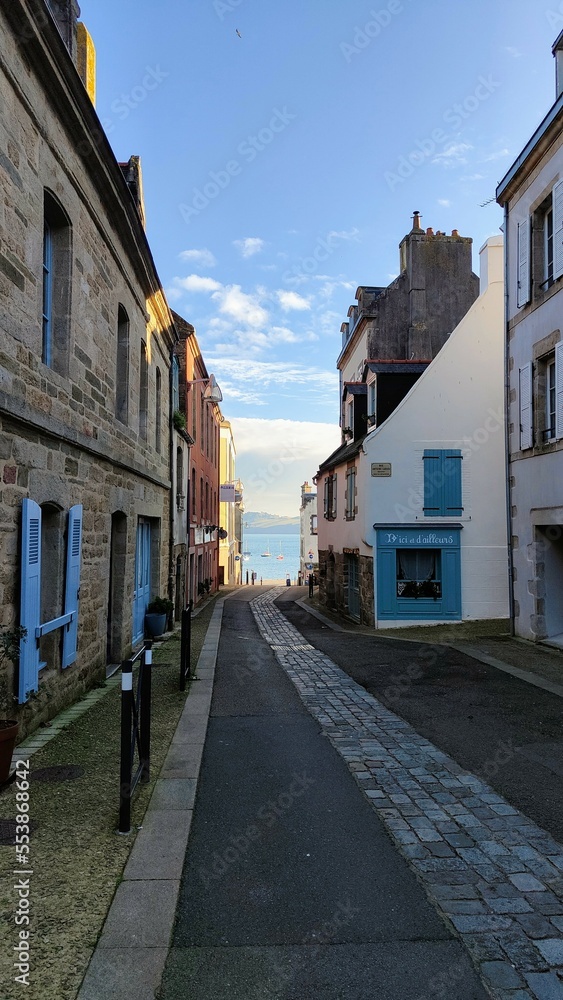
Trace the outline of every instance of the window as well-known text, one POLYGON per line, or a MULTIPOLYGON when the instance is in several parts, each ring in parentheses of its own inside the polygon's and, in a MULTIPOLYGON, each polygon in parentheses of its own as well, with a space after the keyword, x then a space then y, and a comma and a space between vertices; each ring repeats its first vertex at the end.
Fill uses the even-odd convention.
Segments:
POLYGON ((357 509, 355 504, 356 492, 356 468, 354 467, 348 469, 346 473, 346 507, 345 516, 346 520, 354 520, 357 509))
POLYGON ((368 386, 368 425, 375 426, 376 410, 376 380, 374 379, 368 386))
POLYGON ((336 518, 337 508, 337 487, 336 489, 337 478, 337 474, 331 474, 324 479, 324 518, 332 520, 336 518))
POLYGON ((396 553, 396 597, 402 599, 431 598, 435 600, 442 597, 441 570, 441 555, 440 550, 423 549, 398 549, 396 553))
POLYGON ((147 440, 148 406, 148 361, 146 344, 141 341, 140 376, 139 413, 139 433, 141 438, 147 440))
POLYGON ((203 523, 204 517, 204 482, 202 476, 200 479, 200 523, 203 523))
POLYGON ((51 192, 45 191, 44 200, 43 260, 42 273, 42 362, 64 376, 68 371, 69 342, 70 336, 71 280, 72 231, 69 218, 58 201, 51 192))
POLYGON ((553 212, 551 206, 544 215, 543 224, 544 239, 543 272, 543 287, 549 287, 553 282, 554 269, 553 268, 553 212))
POLYGON ((556 369, 555 358, 546 364, 546 425, 545 436, 547 440, 555 437, 556 411, 556 369))
POLYGON ((172 359, 172 409, 174 413, 180 409, 179 380, 179 360, 175 354, 172 359))
POLYGON ((429 450, 424 451, 423 461, 424 465, 424 505, 423 509, 426 516, 459 516, 463 513, 462 498, 462 482, 461 471, 462 455, 460 450, 429 450))
POLYGON ((192 511, 192 516, 195 521, 197 511, 196 488, 196 473, 195 469, 192 469, 191 478, 191 489, 192 511))
MULTIPOLYGON (((539 294, 552 286, 555 280, 563 274, 563 182, 558 182, 534 213, 532 219, 532 255, 534 294, 539 294)), ((522 246, 522 256, 519 242, 519 279, 519 295, 523 280, 529 281, 529 277, 525 277, 529 265, 524 261, 525 253, 522 246)), ((530 300, 529 296, 518 301, 519 306, 530 300)), ((521 231, 521 224, 518 228, 519 236, 521 231)))
POLYGON ((157 366, 156 373, 156 383, 155 406, 155 448, 157 453, 160 454, 161 450, 161 413, 162 401, 161 378, 161 373, 159 368, 157 366))
POLYGON ((533 417, 532 394, 533 367, 531 362, 519 369, 519 444, 520 450, 528 449, 533 447, 533 417))
POLYGON ((517 224, 517 260, 518 264, 517 283, 517 307, 520 308, 530 301, 530 255, 529 251, 530 245, 530 219, 529 217, 517 224))
POLYGON ((116 389, 115 412, 116 417, 122 424, 127 424, 128 420, 129 374, 129 317, 123 305, 119 304, 118 308, 117 327, 116 377, 116 389))
POLYGON ((178 510, 184 510, 185 497, 184 488, 184 476, 183 453, 183 448, 178 446, 176 456, 176 502, 178 510))
POLYGON ((318 527, 317 514, 311 514, 310 517, 310 535, 318 535, 318 527))

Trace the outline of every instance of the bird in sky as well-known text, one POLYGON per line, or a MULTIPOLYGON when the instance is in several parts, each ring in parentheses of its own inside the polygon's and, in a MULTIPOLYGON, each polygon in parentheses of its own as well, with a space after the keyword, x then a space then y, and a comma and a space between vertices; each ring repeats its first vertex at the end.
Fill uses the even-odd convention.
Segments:
POLYGON ((240 32, 237 27, 236 32, 237 36, 240 38, 242 38, 242 36, 240 32))

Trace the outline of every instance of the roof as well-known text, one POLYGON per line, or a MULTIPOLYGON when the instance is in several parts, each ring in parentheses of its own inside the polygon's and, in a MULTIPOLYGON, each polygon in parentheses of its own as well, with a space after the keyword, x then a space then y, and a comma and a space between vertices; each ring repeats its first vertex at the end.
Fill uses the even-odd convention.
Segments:
POLYGON ((365 395, 367 392, 367 386, 365 382, 355 382, 351 383, 345 382, 343 388, 343 396, 347 394, 352 396, 357 395, 365 395))
POLYGON ((496 201, 504 205, 508 197, 506 193, 509 186, 539 145, 541 141, 563 112, 563 92, 552 106, 524 148, 496 188, 496 201))
POLYGON ((375 361, 368 360, 365 367, 371 372, 383 374, 420 374, 425 371, 431 360, 423 361, 405 361, 401 360, 375 361))
POLYGON ((361 437, 346 445, 342 445, 323 462, 319 465, 319 469, 317 475, 322 472, 351 458, 358 454, 362 448, 363 442, 367 434, 363 434, 361 437))

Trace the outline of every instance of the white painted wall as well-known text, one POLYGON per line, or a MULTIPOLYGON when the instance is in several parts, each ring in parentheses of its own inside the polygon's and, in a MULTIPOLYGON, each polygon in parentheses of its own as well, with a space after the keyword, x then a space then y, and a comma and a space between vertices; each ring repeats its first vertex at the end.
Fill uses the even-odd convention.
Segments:
MULTIPOLYGON (((508 594, 504 432, 504 345, 503 259, 502 236, 490 238, 480 252, 483 286, 488 276, 488 284, 430 365, 390 417, 370 433, 363 444, 366 453, 361 464, 359 488, 365 514, 364 539, 375 546, 376 533, 373 524, 396 523, 432 527, 454 520, 464 526, 460 532, 461 552, 462 614, 463 620, 508 617, 508 594), (464 516, 457 518, 426 517, 423 512, 423 453, 426 448, 461 448, 464 516), (391 478, 371 478, 371 462, 392 462, 391 478)), ((394 624, 386 620, 385 628, 394 624)), ((377 592, 375 602, 377 622, 377 592)))

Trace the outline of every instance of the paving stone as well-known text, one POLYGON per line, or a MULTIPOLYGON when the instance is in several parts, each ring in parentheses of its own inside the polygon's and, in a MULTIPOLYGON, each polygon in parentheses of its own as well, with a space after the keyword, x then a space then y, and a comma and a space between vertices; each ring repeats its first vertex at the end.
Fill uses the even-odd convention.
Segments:
POLYGON ((536 946, 551 966, 563 966, 563 938, 549 938, 537 941, 536 946))
POLYGON ((488 982, 495 988, 513 989, 525 985, 523 980, 510 963, 499 961, 494 961, 490 962, 483 962, 480 970, 488 982))
POLYGON ((533 993, 535 1000, 563 1000, 563 986, 555 973, 550 972, 548 973, 528 973, 525 977, 533 993))
POLYGON ((547 887, 532 875, 525 873, 517 873, 509 875, 510 880, 517 888, 523 892, 545 892, 547 887))

